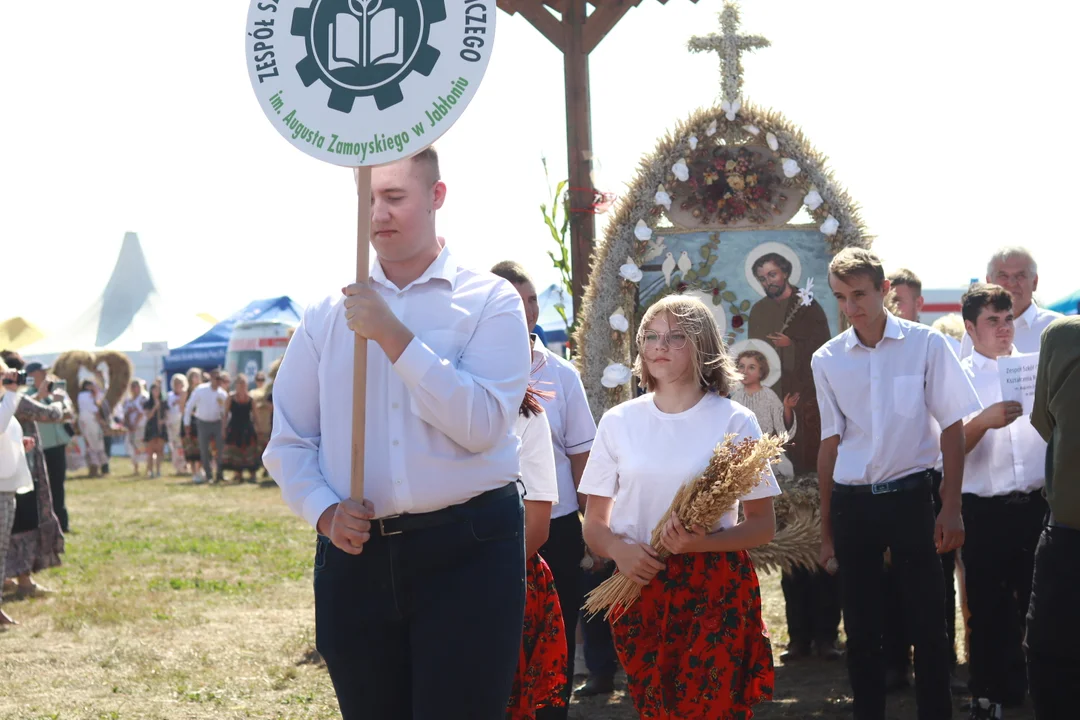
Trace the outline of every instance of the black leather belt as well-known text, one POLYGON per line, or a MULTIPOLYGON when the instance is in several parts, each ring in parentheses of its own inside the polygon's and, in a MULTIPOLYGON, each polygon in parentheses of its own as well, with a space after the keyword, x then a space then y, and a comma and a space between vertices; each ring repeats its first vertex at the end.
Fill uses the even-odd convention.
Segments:
POLYGON ((933 471, 927 470, 907 476, 889 481, 863 485, 852 485, 834 484, 832 493, 843 495, 878 495, 920 490, 930 491, 932 487, 933 477, 933 471))
POLYGON ((373 535, 388 537, 418 530, 432 528, 463 521, 462 517, 457 511, 463 508, 472 508, 518 494, 518 482, 512 482, 502 487, 485 492, 463 503, 427 513, 405 514, 372 520, 373 535))
POLYGON ((988 502, 1006 504, 1026 504, 1038 498, 1042 497, 1042 490, 1036 490, 1028 493, 1020 491, 999 495, 989 496, 982 496, 970 493, 964 493, 962 497, 964 503, 969 503, 976 504, 988 502))

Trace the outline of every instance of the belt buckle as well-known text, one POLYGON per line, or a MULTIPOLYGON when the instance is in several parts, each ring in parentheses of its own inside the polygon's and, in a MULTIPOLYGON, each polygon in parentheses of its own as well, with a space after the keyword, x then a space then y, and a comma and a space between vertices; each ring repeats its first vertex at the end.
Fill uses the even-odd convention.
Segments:
POLYGON ((402 534, 404 531, 400 530, 387 532, 385 528, 385 521, 392 520, 401 517, 401 515, 397 515, 378 519, 380 536, 388 537, 402 534))
POLYGON ((888 494, 889 493, 894 492, 891 481, 880 483, 871 484, 872 495, 888 494))

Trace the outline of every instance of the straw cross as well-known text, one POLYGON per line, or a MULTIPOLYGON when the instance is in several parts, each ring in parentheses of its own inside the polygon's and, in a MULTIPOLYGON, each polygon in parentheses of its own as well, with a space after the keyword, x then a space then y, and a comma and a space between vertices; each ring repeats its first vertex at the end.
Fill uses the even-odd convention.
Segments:
POLYGON ((739 98, 743 80, 743 68, 741 62, 741 53, 770 46, 769 40, 760 35, 739 35, 739 14, 736 4, 726 3, 720 15, 722 34, 713 33, 702 37, 697 35, 688 41, 688 49, 692 52, 705 52, 714 51, 719 54, 721 65, 723 100, 732 104, 739 98))

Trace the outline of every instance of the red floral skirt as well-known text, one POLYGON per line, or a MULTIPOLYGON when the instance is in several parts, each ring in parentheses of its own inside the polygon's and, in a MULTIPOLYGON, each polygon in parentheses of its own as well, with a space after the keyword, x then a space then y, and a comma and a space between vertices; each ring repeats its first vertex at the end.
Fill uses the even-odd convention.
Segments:
POLYGON ((527 589, 522 642, 517 673, 512 694, 507 707, 506 720, 533 720, 538 707, 564 706, 561 693, 567 681, 566 670, 568 659, 563 617, 552 574, 546 562, 537 552, 526 562, 526 579, 527 589))
POLYGON ((770 638, 762 620, 760 590, 755 570, 746 552, 723 553, 690 553, 668 557, 666 569, 642 590, 641 598, 611 623, 616 650, 628 678, 628 688, 641 718, 669 720, 746 720, 753 717, 752 706, 772 698, 774 673, 770 638))

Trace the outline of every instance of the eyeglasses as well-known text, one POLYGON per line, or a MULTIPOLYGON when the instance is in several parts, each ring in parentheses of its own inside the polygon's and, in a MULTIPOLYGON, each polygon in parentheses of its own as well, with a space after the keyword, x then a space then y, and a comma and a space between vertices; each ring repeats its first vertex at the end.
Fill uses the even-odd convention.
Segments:
POLYGON ((665 333, 659 333, 652 331, 646 331, 643 335, 643 344, 646 349, 652 350, 658 348, 662 343, 672 350, 682 350, 686 345, 688 340, 686 333, 680 330, 676 330, 665 333))

